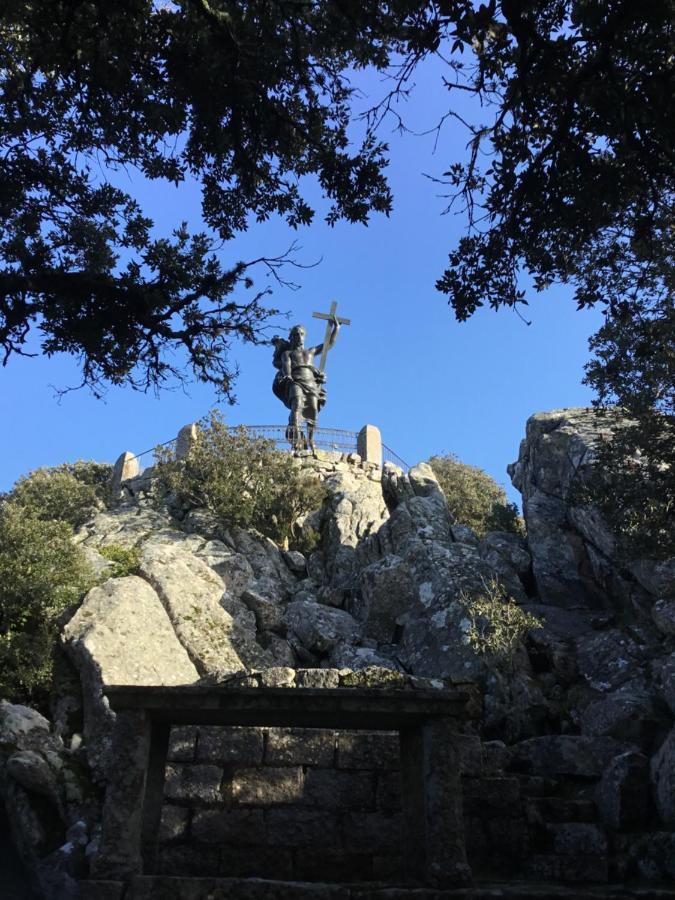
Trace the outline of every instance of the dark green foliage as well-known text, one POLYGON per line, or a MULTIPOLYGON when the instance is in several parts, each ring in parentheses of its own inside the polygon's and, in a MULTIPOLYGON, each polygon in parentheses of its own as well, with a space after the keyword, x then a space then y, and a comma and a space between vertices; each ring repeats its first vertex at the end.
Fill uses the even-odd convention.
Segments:
MULTIPOLYGON (((395 37, 407 14, 418 6, 411 2, 377 3, 369 0, 346 12, 340 3, 199 0, 68 3, 58 0, 4 0, 0 17, 0 145, 3 161, 0 201, 0 342, 6 354, 21 353, 30 330, 39 325, 44 353, 69 352, 82 360, 84 382, 96 388, 103 381, 147 387, 185 374, 170 352, 184 349, 196 378, 213 382, 227 394, 233 370, 226 355, 233 337, 254 342, 262 339, 261 327, 272 312, 261 303, 266 290, 235 299, 234 290, 250 290, 252 263, 221 261, 215 250, 251 223, 279 213, 293 226, 310 222, 314 213, 301 191, 301 178, 314 175, 331 204, 327 220, 366 221, 370 210, 389 211, 392 199, 383 176, 385 147, 367 129, 359 146, 350 147, 347 134, 350 117, 349 67, 384 66, 400 41, 395 37), (131 170, 174 185, 191 176, 201 182, 203 219, 209 232, 191 234, 178 220, 172 235, 160 237, 118 173, 131 170)), ((275 271, 278 259, 266 262, 275 271)))
POLYGON ((18 702, 43 702, 50 683, 54 644, 58 631, 58 618, 69 606, 78 601, 94 580, 80 550, 72 542, 72 528, 67 522, 42 519, 31 515, 25 507, 13 502, 4 502, 0 508, 0 695, 18 702))
POLYGON ((463 463, 453 454, 432 456, 428 461, 432 468, 446 497, 450 511, 458 523, 469 526, 481 539, 488 531, 503 531, 524 534, 524 523, 515 505, 509 502, 503 489, 483 470, 478 467, 463 463))
POLYGON ((85 463, 77 463, 72 466, 64 465, 59 467, 38 469, 19 479, 14 486, 10 496, 12 504, 23 508, 29 516, 43 520, 59 520, 68 523, 76 528, 93 515, 100 503, 99 497, 105 486, 87 483, 72 473, 79 466, 79 471, 84 472, 85 463))
POLYGON ((289 454, 276 449, 273 441, 249 438, 244 428, 229 431, 219 413, 214 412, 201 423, 198 440, 194 443, 185 459, 176 460, 171 449, 166 448, 156 451, 159 476, 170 491, 178 495, 190 507, 206 507, 216 514, 224 525, 255 529, 281 544, 301 547, 302 537, 297 521, 322 505, 325 491, 320 481, 313 475, 300 471, 289 454))
POLYGON ((675 555, 675 304, 671 296, 663 295, 641 302, 639 315, 634 315, 627 308, 608 315, 604 325, 590 343, 597 356, 587 367, 586 381, 598 391, 598 426, 606 425, 612 439, 600 444, 596 452, 598 478, 586 487, 585 500, 599 505, 613 531, 618 535, 621 549, 628 555, 667 558, 675 555), (613 401, 619 404, 618 410, 606 410, 602 405, 613 401), (612 428, 619 413, 625 418, 620 427, 612 428))

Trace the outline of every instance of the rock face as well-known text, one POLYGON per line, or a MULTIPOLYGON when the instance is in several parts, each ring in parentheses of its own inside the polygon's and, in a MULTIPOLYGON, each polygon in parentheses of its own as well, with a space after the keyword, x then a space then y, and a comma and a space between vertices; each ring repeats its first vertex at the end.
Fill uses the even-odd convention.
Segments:
POLYGON ((63 635, 66 649, 79 671, 83 688, 84 710, 84 732, 90 764, 97 774, 104 776, 110 748, 112 717, 104 696, 105 686, 114 684, 169 685, 191 683, 199 679, 199 675, 175 632, 158 595, 146 581, 136 575, 109 580, 89 592, 81 606, 64 628, 63 635))
MULTIPOLYGON (((95 857, 100 803, 92 798, 90 776, 103 788, 109 766, 113 718, 104 695, 110 684, 167 685, 240 676, 248 686, 330 688, 422 684, 427 688, 455 681, 475 680, 483 692, 483 714, 478 731, 461 735, 468 859, 476 870, 553 882, 672 877, 675 767, 675 561, 620 560, 613 537, 595 510, 578 504, 576 486, 594 477, 594 449, 603 437, 590 410, 563 410, 532 416, 511 476, 522 493, 528 538, 496 531, 480 539, 461 522, 454 522, 433 471, 423 463, 405 473, 390 464, 380 468, 340 454, 299 454, 294 462, 323 481, 328 492, 323 505, 298 526, 317 543, 313 552, 285 551, 259 533, 224 526, 206 509, 185 508, 161 491, 151 470, 119 482, 116 503, 84 525, 75 536, 102 579, 63 628, 62 640, 83 687, 83 736, 60 723, 57 737, 45 718, 23 707, 0 704, 0 789, 16 824, 15 840, 23 858, 61 884, 62 894, 95 857), (509 608, 537 616, 541 626, 515 643, 509 655, 482 654, 470 640, 472 598, 488 593, 496 578, 512 599, 509 608), (139 563, 131 575, 104 579, 113 571, 100 551, 113 545, 137 550, 139 563), (69 864, 52 854, 67 831, 76 850, 69 864)), ((168 868, 179 872, 190 868, 195 840, 202 858, 249 872, 319 878, 341 870, 327 836, 336 835, 355 866, 353 876, 386 878, 395 871, 400 811, 398 776, 391 758, 379 768, 364 761, 368 746, 379 747, 377 734, 360 744, 352 735, 253 729, 232 732, 225 743, 215 729, 173 729, 161 831, 168 868), (320 846, 322 855, 314 867, 304 862, 305 850, 320 846), (359 853, 366 844, 372 851, 362 873, 359 853)))

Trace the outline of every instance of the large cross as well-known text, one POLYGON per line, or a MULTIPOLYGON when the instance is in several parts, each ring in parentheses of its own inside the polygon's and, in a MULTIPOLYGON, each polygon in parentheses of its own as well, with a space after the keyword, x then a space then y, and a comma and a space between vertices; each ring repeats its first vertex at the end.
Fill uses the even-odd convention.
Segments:
POLYGON ((329 313, 314 312, 312 317, 320 319, 327 320, 326 331, 325 333, 319 367, 320 371, 325 371, 328 349, 328 343, 332 332, 331 324, 334 318, 342 325, 349 325, 351 320, 344 318, 336 317, 337 304, 335 300, 331 304, 329 313))

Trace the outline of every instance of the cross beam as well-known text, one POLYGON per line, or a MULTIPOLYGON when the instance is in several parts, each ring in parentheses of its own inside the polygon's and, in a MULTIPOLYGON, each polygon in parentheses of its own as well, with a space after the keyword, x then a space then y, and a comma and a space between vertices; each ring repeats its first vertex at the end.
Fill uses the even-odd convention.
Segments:
POLYGON ((350 319, 338 317, 335 315, 337 308, 337 301, 332 301, 329 314, 317 312, 313 312, 313 317, 320 319, 327 320, 326 330, 325 333, 319 367, 320 371, 325 371, 328 349, 328 344, 331 334, 331 324, 334 318, 342 325, 347 325, 351 324, 350 319))

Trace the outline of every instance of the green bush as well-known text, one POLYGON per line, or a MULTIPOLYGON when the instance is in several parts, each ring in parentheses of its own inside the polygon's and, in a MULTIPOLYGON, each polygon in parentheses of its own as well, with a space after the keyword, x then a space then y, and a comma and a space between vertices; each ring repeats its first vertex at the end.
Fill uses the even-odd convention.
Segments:
POLYGON ((446 497, 450 511, 458 523, 469 526, 481 539, 488 531, 505 531, 525 535, 525 524, 515 505, 508 501, 505 491, 481 468, 463 463, 454 454, 433 455, 428 461, 433 470, 446 497))
POLYGON ((72 543, 72 527, 68 524, 31 515, 23 505, 5 501, 0 508, 0 695, 14 701, 40 703, 48 689, 51 677, 54 644, 58 633, 58 618, 69 606, 78 601, 95 580, 93 574, 87 565, 79 548, 72 543))
POLYGON ((468 644, 480 655, 492 662, 504 661, 512 666, 515 653, 520 642, 530 630, 542 627, 542 621, 535 616, 522 610, 509 595, 507 589, 495 576, 487 580, 483 580, 482 590, 461 593, 459 599, 465 611, 469 624, 466 634, 468 644))
POLYGON ((78 462, 50 468, 40 468, 19 479, 6 499, 14 505, 21 506, 30 516, 44 520, 55 520, 67 522, 76 528, 89 518, 105 501, 107 494, 107 485, 111 472, 110 466, 95 463, 78 462))
POLYGON ((99 553, 106 559, 114 563, 112 569, 107 572, 105 578, 111 577, 115 578, 138 574, 140 563, 140 553, 137 547, 127 547, 117 544, 111 544, 98 548, 99 553))
POLYGON ((219 413, 213 411, 200 425, 198 437, 185 459, 176 460, 172 448, 159 448, 156 452, 158 474, 166 488, 191 507, 208 507, 225 525, 255 529, 286 547, 291 545, 302 549, 302 534, 297 525, 299 519, 322 505, 325 488, 316 476, 298 469, 290 455, 276 449, 274 442, 263 439, 251 439, 244 429, 229 430, 219 413))

